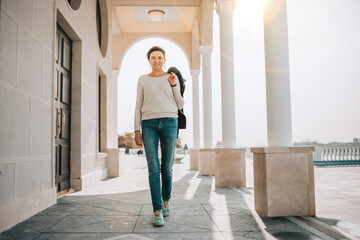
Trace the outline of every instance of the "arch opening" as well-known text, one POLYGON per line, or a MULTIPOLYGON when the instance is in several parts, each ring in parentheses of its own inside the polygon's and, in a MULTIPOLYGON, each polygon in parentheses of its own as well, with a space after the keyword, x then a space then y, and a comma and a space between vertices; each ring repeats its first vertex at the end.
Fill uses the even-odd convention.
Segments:
POLYGON ((123 135, 127 132, 134 133, 134 127, 133 123, 136 100, 137 81, 140 76, 149 73, 151 69, 146 56, 148 50, 155 45, 163 48, 166 52, 165 59, 166 57, 165 67, 164 71, 173 66, 177 67, 181 72, 186 81, 186 89, 184 95, 185 105, 184 107, 185 113, 189 123, 186 130, 180 130, 179 136, 183 145, 192 146, 192 126, 191 122, 192 114, 192 91, 190 77, 189 59, 184 50, 177 44, 164 38, 147 38, 138 41, 127 48, 124 54, 119 68, 118 85, 117 94, 118 92, 118 104, 117 129, 118 135, 123 135))

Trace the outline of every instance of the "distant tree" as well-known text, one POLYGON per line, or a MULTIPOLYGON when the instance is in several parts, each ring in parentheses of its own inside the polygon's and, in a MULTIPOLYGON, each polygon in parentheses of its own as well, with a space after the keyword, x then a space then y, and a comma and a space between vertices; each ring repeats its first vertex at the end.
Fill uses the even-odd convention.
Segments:
POLYGON ((137 147, 134 140, 134 133, 130 132, 125 132, 124 135, 118 135, 118 147, 121 148, 137 148, 137 147))
POLYGON ((181 139, 179 138, 177 139, 176 148, 183 148, 181 141, 181 139))

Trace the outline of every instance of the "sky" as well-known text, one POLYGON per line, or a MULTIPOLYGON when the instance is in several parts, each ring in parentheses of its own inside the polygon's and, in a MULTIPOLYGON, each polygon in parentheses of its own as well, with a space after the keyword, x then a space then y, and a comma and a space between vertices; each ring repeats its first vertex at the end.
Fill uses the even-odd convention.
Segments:
MULTIPOLYGON (((292 130, 293 142, 308 140, 315 140, 321 142, 351 142, 355 137, 360 138, 360 22, 360 0, 304 0, 300 1, 290 0, 288 4, 289 53, 291 98, 292 130)), ((237 146, 267 146, 266 105, 266 85, 265 74, 262 5, 262 0, 239 0, 234 13, 234 49, 236 129, 237 146)), ((125 54, 120 70, 118 81, 118 133, 132 132, 136 94, 136 86, 139 75, 150 73, 150 68, 146 58, 146 53, 152 46, 157 45, 163 47, 166 51, 166 69, 175 65, 182 73, 186 80, 185 101, 184 109, 188 122, 188 128, 180 131, 181 141, 192 147, 192 85, 189 64, 185 55, 179 46, 166 39, 160 38, 153 38, 140 41, 133 45, 125 54)), ((214 12, 214 30, 212 60, 213 132, 213 142, 221 141, 221 116, 220 51, 218 15, 214 12)), ((202 78, 200 73, 200 108, 202 108, 202 78)), ((200 123, 201 145, 203 144, 203 129, 200 123)))

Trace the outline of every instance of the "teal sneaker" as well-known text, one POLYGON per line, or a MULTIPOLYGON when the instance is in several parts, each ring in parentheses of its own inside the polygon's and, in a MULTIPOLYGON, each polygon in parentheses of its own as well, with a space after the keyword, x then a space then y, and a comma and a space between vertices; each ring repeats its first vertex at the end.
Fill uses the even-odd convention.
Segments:
POLYGON ((163 226, 164 224, 164 222, 162 210, 158 210, 154 213, 153 220, 153 225, 156 226, 163 226))
POLYGON ((163 203, 163 208, 162 212, 164 217, 168 217, 170 215, 169 202, 170 201, 166 201, 164 202, 163 203))

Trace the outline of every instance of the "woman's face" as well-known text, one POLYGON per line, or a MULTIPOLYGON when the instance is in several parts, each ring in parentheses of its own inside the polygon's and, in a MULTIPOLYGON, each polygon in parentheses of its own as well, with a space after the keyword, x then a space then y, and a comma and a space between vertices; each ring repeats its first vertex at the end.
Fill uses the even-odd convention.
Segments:
POLYGON ((162 68, 166 60, 162 52, 160 51, 155 51, 151 53, 150 56, 149 62, 151 66, 153 71, 156 70, 162 70, 162 68))

